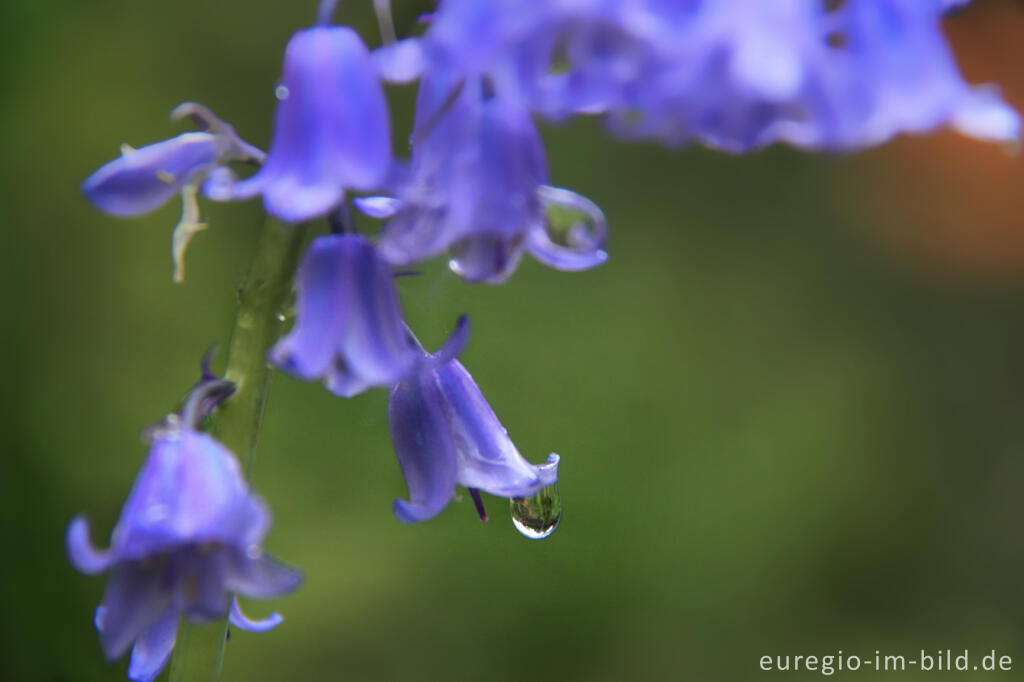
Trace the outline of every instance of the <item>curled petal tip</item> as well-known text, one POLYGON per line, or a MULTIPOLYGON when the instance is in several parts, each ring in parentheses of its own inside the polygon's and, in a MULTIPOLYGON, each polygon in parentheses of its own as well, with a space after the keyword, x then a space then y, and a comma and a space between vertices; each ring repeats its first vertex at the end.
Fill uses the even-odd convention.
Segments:
POLYGON ((222 126, 223 122, 207 107, 197 102, 187 101, 179 104, 170 112, 170 120, 177 121, 187 117, 191 119, 203 130, 216 129, 222 126))
MULTIPOLYGON (((77 516, 69 525, 66 536, 66 545, 70 560, 73 565, 78 571, 90 575, 99 574, 109 569, 113 562, 111 552, 98 550, 92 545, 89 534, 89 524, 84 516, 77 516)), ((99 613, 97 617, 99 623, 99 613)))
POLYGON ((557 482, 558 474, 558 466, 560 462, 560 456, 555 453, 550 453, 545 463, 536 467, 536 471, 544 488, 557 482))
POLYGON ((957 130, 967 135, 983 141, 995 141, 1009 144, 1020 143, 1021 122, 1019 113, 1001 100, 998 88, 987 86, 980 86, 973 90, 954 114, 952 122, 957 130))
POLYGON ((454 359, 460 355, 468 342, 470 331, 470 321, 468 315, 462 315, 458 320, 455 328, 451 335, 441 348, 432 355, 432 364, 437 365, 442 365, 454 359))
POLYGON ((542 263, 563 271, 576 271, 588 269, 605 263, 609 258, 604 248, 608 230, 607 221, 599 206, 586 197, 567 189, 545 185, 537 190, 538 198, 548 206, 582 215, 585 220, 574 223, 569 227, 563 239, 566 244, 557 243, 549 233, 551 217, 531 227, 527 235, 526 247, 532 256, 542 263))
POLYGON ((273 629, 284 620, 282 616, 275 612, 263 619, 254 620, 245 615, 240 606, 236 596, 232 602, 229 617, 230 623, 242 630, 250 632, 266 632, 273 629))

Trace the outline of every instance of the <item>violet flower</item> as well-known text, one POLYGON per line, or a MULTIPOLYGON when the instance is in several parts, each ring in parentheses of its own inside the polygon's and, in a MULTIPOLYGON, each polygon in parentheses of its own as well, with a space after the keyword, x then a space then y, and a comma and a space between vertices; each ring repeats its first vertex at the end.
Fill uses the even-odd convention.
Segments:
POLYGON ((409 490, 409 500, 395 500, 394 508, 395 517, 406 523, 424 521, 437 515, 454 496, 456 484, 464 486, 476 497, 478 489, 497 496, 513 498, 529 497, 557 481, 558 454, 551 454, 544 465, 532 465, 522 457, 466 369, 451 354, 435 354, 416 371, 391 389, 388 406, 388 415, 393 444, 409 490))
POLYGON ((184 133, 173 138, 136 149, 123 144, 121 157, 107 163, 86 179, 82 186, 83 193, 97 208, 109 214, 125 217, 139 216, 157 209, 179 193, 182 198, 182 215, 172 237, 172 253, 175 266, 175 282, 184 279, 184 254, 193 235, 207 226, 200 221, 197 195, 200 191, 209 198, 220 201, 225 198, 225 188, 236 180, 227 165, 233 162, 262 163, 266 154, 241 139, 230 125, 218 118, 211 110, 197 103, 187 102, 178 106, 171 114, 173 119, 190 118, 202 128, 203 132, 184 133))
POLYGON ((288 222, 301 222, 325 214, 342 201, 346 189, 371 190, 382 184, 391 162, 389 123, 385 97, 367 50, 359 36, 350 27, 318 26, 297 32, 288 43, 285 54, 283 79, 277 89, 278 104, 272 145, 265 165, 256 175, 234 185, 228 192, 231 198, 242 199, 261 194, 268 212, 288 222))
POLYGON ((110 549, 101 551, 92 546, 85 517, 74 518, 67 531, 67 547, 72 564, 85 574, 112 573, 95 620, 105 655, 113 661, 132 648, 128 676, 140 682, 151 682, 165 666, 174 645, 180 615, 200 624, 228 616, 237 628, 264 632, 282 621, 276 613, 259 622, 247 619, 230 593, 261 599, 279 596, 298 587, 300 574, 263 553, 261 545, 271 523, 265 503, 249 491, 234 455, 212 438, 193 429, 203 412, 233 388, 228 381, 203 381, 192 393, 182 416, 172 415, 165 424, 154 431, 150 451, 113 532, 110 549))
POLYGON ((524 251, 550 266, 566 270, 581 270, 601 264, 608 258, 603 249, 606 227, 603 214, 592 202, 567 190, 547 191, 547 169, 541 140, 528 111, 495 91, 488 80, 474 77, 461 83, 434 72, 423 77, 418 95, 412 157, 406 177, 399 183, 395 202, 385 203, 380 197, 356 201, 358 207, 376 217, 390 217, 378 245, 382 256, 394 265, 408 265, 451 250, 451 268, 468 281, 502 283, 513 273, 524 251), (582 226, 562 245, 550 235, 547 208, 554 202, 584 213, 593 226, 589 232, 582 226))
MULTIPOLYGON (((270 351, 270 360, 281 369, 308 380, 321 379, 326 387, 338 396, 350 397, 373 387, 389 387, 409 373, 420 360, 422 353, 404 324, 390 266, 379 257, 373 244, 363 236, 355 234, 333 234, 315 239, 303 260, 297 277, 298 295, 295 327, 270 351)), ((460 347, 466 336, 466 323, 463 319, 448 343, 460 347)))
POLYGON ((981 140, 1010 141, 1019 138, 1019 116, 990 89, 970 87, 962 80, 939 24, 945 3, 934 0, 848 0, 839 4, 795 0, 754 6, 741 0, 711 3, 676 27, 662 26, 649 38, 660 47, 662 67, 652 70, 642 86, 630 91, 608 120, 615 131, 627 136, 655 137, 673 144, 696 140, 729 151, 740 152, 781 141, 806 149, 855 149, 881 143, 900 133, 925 133, 945 126, 981 140))
POLYGON ((939 25, 944 11, 965 4, 964 0, 780 0, 773 2, 726 0, 707 2, 664 0, 565 0, 528 4, 511 0, 446 0, 435 15, 428 33, 417 43, 386 47, 375 60, 386 75, 445 70, 458 79, 487 75, 507 96, 552 119, 581 113, 605 115, 611 130, 625 137, 654 138, 672 145, 695 141, 736 153, 782 141, 806 149, 853 149, 878 144, 900 133, 924 133, 945 126, 981 140, 1014 141, 1019 137, 1019 116, 990 88, 974 88, 964 82, 939 25))
POLYGON ((191 132, 137 149, 124 145, 121 156, 107 163, 87 178, 82 187, 83 194, 100 210, 113 215, 130 217, 142 215, 157 209, 189 185, 202 185, 215 169, 231 162, 262 162, 265 154, 238 137, 230 125, 222 121, 208 109, 195 103, 183 103, 172 112, 172 119, 191 117, 206 132, 191 132))
POLYGON ((99 209, 109 214, 121 216, 138 216, 157 209, 181 191, 185 185, 205 175, 218 165, 222 146, 216 134, 201 132, 190 132, 137 149, 124 148, 120 157, 104 165, 86 180, 82 188, 84 194, 99 209))

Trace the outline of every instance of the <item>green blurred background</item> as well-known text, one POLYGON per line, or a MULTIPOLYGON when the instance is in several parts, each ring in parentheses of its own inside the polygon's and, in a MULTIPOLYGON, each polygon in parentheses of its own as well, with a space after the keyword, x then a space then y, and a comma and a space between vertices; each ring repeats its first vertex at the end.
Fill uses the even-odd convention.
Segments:
MULTIPOLYGON (((528 260, 505 287, 468 286, 436 265, 400 283, 407 318, 428 345, 436 345, 462 311, 473 316, 473 336, 463 359, 527 459, 562 453, 563 526, 547 541, 527 541, 511 527, 504 500, 485 498, 492 520, 481 525, 467 496, 429 523, 406 527, 391 516, 391 501, 406 491, 390 445, 382 390, 346 402, 313 385, 276 374, 253 480, 276 514, 267 549, 305 571, 303 590, 272 605, 287 621, 272 635, 233 634, 225 659, 223 680, 737 680, 821 677, 758 671, 762 654, 915 654, 923 648, 1012 655, 1014 673, 961 674, 959 679, 1019 679, 1024 662, 1024 546, 1019 527, 1024 510, 1024 229, 1021 162, 992 147, 947 136, 903 142, 853 157, 815 157, 779 148, 745 157, 615 142, 593 120, 545 130, 553 182, 585 193, 604 206, 612 227, 609 264, 584 274, 556 273, 528 260)), ((312 22, 314 2, 102 0, 4 0, 0 7, 0 190, 4 219, 3 445, 0 586, 0 680, 124 680, 126 662, 105 663, 91 621, 105 581, 76 574, 63 556, 63 531, 71 516, 85 512, 104 545, 146 450, 139 433, 169 411, 195 379, 199 356, 229 331, 235 294, 261 226, 260 205, 202 205, 211 229, 194 239, 184 285, 172 285, 169 246, 177 205, 131 222, 103 216, 79 197, 80 182, 126 143, 142 145, 180 132, 166 115, 181 100, 207 103, 252 143, 267 146, 282 48, 293 30, 312 22)), ((973 80, 999 80, 1020 104, 1024 7, 991 0, 980 2, 949 24, 965 68, 973 80)), ((375 42, 368 2, 349 1, 339 15, 375 42)), ((409 133, 412 90, 395 90, 395 140, 409 133)), ((406 31, 426 4, 398 3, 398 28, 406 31)), ((906 671, 899 679, 930 679, 935 673, 906 671)), ((865 669, 844 677, 888 677, 865 669)))

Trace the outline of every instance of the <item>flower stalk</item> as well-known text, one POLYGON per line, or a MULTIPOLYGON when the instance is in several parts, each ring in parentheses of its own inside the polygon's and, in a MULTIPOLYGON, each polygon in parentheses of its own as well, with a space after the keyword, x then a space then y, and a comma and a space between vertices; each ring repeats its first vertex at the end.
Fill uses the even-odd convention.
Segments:
MULTIPOLYGON (((224 377, 236 385, 236 392, 216 411, 213 430, 218 439, 241 458, 246 477, 250 477, 255 456, 269 384, 267 353, 280 334, 282 324, 280 314, 290 294, 305 230, 302 226, 290 226, 268 217, 244 282, 238 293, 239 305, 234 322, 227 354, 227 365, 224 377)), ((170 666, 170 682, 215 682, 219 678, 227 632, 227 617, 213 623, 197 625, 182 617, 170 666)))

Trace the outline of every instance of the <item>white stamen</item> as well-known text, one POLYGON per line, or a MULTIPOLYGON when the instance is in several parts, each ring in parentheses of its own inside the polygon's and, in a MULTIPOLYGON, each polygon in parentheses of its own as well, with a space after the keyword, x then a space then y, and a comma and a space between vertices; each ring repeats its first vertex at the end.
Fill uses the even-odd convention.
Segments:
POLYGON ((182 190, 182 216, 175 228, 172 237, 172 255, 174 266, 173 282, 180 283, 184 281, 184 259, 186 250, 190 241, 195 234, 205 229, 208 225, 200 222, 199 208, 197 200, 199 186, 192 184, 185 186, 182 190))

